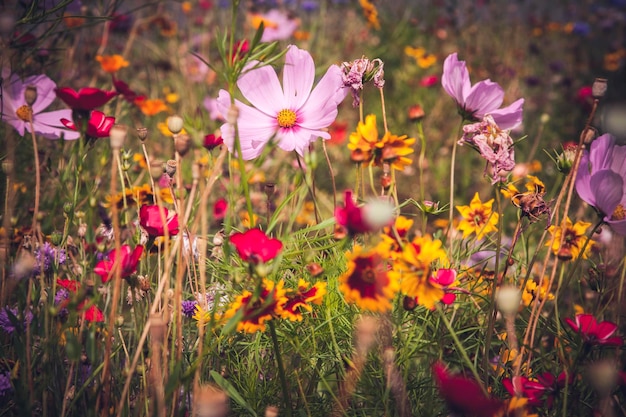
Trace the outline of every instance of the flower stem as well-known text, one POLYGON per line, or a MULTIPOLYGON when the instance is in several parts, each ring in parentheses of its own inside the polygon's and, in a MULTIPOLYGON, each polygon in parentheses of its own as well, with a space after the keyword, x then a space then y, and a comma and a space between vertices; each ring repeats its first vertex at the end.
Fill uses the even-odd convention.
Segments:
POLYGON ((462 120, 457 131, 457 135, 453 141, 453 146, 451 158, 450 177, 450 192, 449 199, 450 203, 449 208, 449 218, 448 227, 446 235, 448 241, 450 239, 453 226, 454 211, 455 171, 456 161, 457 139, 461 132, 464 120, 462 120))
POLYGON ((274 323, 271 319, 268 324, 273 345, 278 369, 279 376, 282 388, 283 394, 283 398, 285 413, 286 417, 291 417, 292 415, 290 394, 286 378, 279 344, 274 323))

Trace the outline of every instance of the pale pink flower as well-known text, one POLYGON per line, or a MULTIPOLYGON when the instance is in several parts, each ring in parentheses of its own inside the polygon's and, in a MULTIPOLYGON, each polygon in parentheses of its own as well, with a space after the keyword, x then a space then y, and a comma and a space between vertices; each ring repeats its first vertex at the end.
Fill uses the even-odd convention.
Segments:
POLYGON ((45 75, 31 76, 22 81, 17 75, 13 74, 3 83, 3 105, 1 119, 15 128, 20 135, 24 137, 25 131, 31 132, 28 116, 30 112, 25 96, 26 88, 32 86, 36 91, 36 98, 31 107, 34 133, 49 139, 59 139, 62 135, 65 140, 73 140, 79 137, 80 133, 64 129, 61 118, 72 118, 71 110, 67 109, 45 112, 44 111, 56 98, 55 89, 57 84, 45 75))
POLYGON ((479 82, 472 86, 470 80, 465 61, 459 61, 455 52, 446 58, 443 66, 442 85, 444 89, 456 102, 462 115, 466 120, 473 121, 481 120, 485 115, 491 115, 500 128, 508 130, 516 127, 522 123, 522 107, 525 99, 519 99, 507 107, 501 108, 504 96, 504 91, 498 84, 488 79, 479 82))
MULTIPOLYGON (((237 122, 243 160, 248 160, 258 157, 267 143, 273 138, 280 148, 286 151, 295 151, 302 156, 309 145, 318 138, 330 139, 330 134, 327 129, 337 117, 337 107, 347 94, 347 89, 343 88, 342 71, 338 66, 332 64, 314 89, 315 67, 311 54, 292 45, 289 46, 283 71, 283 83, 282 88, 273 67, 265 66, 257 67, 260 63, 252 62, 237 83, 242 95, 250 102, 251 106, 235 100, 239 113, 237 122)), ((227 123, 221 127, 222 137, 230 152, 234 152, 235 130, 233 124, 227 123)), ((231 103, 230 93, 221 89, 218 98, 218 109, 223 115, 228 114, 231 103)))
POLYGON ((282 11, 273 8, 266 13, 261 15, 260 16, 264 24, 264 30, 261 38, 261 42, 270 42, 288 39, 296 30, 300 24, 300 20, 290 18, 288 14, 282 11))

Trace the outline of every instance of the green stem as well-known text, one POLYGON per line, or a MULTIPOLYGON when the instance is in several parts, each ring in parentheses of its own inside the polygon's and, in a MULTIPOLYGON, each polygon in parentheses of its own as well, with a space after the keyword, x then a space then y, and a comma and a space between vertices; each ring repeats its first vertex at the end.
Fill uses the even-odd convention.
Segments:
POLYGON ((273 345, 281 384, 283 393, 283 398, 285 413, 287 417, 291 417, 292 415, 290 394, 286 378, 284 371, 284 367, 280 350, 279 342, 277 336, 274 323, 271 319, 268 324, 273 345))
POLYGON ((457 131, 457 135, 453 141, 453 146, 451 158, 450 179, 450 194, 449 199, 450 203, 449 208, 449 219, 448 228, 446 236, 449 240, 453 226, 454 210, 455 173, 456 159, 456 154, 458 138, 462 130, 464 119, 462 120, 457 131))
POLYGON ((488 393, 483 384, 480 378, 476 368, 470 358, 458 337, 451 324, 445 315, 440 305, 437 305, 437 310, 441 317, 445 325, 464 361, 471 371, 477 383, 480 387, 485 396, 488 396, 488 393))

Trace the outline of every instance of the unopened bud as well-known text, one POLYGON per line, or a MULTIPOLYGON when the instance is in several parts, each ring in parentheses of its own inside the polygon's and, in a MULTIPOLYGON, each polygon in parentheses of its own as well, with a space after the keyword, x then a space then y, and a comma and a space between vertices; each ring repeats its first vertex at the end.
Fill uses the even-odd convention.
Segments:
POLYGON ((200 164, 196 163, 195 162, 192 166, 192 178, 194 181, 198 181, 200 179, 201 175, 201 168, 200 164))
POLYGON ((148 136, 148 129, 145 127, 141 127, 136 129, 138 137, 142 142, 146 140, 148 136))
POLYGON ((168 117, 167 121, 167 125, 168 129, 171 133, 175 135, 181 132, 183 128, 184 123, 183 119, 179 116, 176 115, 168 117))
POLYGON ((187 154, 191 147, 191 137, 187 134, 176 134, 174 137, 174 147, 176 152, 183 156, 187 154))
POLYGON ((378 229, 391 224, 397 215, 395 207, 389 199, 377 198, 366 203, 363 208, 364 222, 372 229, 378 229))
POLYGON ((279 413, 279 411, 278 407, 274 406, 267 406, 265 410, 265 412, 264 416, 267 417, 278 417, 279 413))
POLYGON ((56 246, 60 245, 63 239, 63 233, 60 231, 56 230, 51 233, 50 240, 53 245, 56 246))
POLYGON ((74 206, 72 202, 65 202, 63 206, 63 210, 65 214, 69 214, 73 211, 74 207, 74 206))
POLYGON ((38 96, 37 94, 37 90, 35 86, 31 85, 27 86, 24 93, 24 97, 26 102, 29 106, 32 106, 36 101, 38 96))
POLYGON ((417 122, 419 121, 425 116, 425 112, 421 105, 417 104, 411 106, 408 111, 408 117, 411 122, 417 122))
POLYGON ((596 78, 593 83, 592 86, 592 95, 594 99, 599 99, 605 96, 607 89, 607 79, 603 78, 596 78))
POLYGON ((111 148, 114 149, 118 149, 118 150, 122 148, 126 139, 128 129, 127 126, 115 124, 111 129, 109 133, 110 137, 111 148))

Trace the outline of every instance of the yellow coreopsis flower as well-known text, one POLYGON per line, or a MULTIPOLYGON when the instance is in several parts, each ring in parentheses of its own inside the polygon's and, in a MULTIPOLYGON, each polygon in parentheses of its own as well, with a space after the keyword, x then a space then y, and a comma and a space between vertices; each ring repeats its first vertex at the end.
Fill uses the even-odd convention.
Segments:
POLYGON ((359 122, 357 126, 356 131, 351 133, 349 137, 348 149, 351 150, 351 161, 359 163, 363 162, 365 163, 369 162, 373 159, 375 146, 378 141, 378 131, 376 125, 376 116, 372 114, 366 116, 365 122, 359 122))
POLYGON ((554 254, 562 260, 567 260, 576 259, 579 255, 586 259, 591 248, 595 242, 589 239, 586 235, 586 231, 592 225, 589 222, 577 221, 574 225, 568 217, 565 221, 566 223, 563 237, 563 231, 561 225, 553 225, 547 230, 553 237, 547 241, 546 246, 549 246, 554 254), (562 237, 563 242, 561 246, 562 237))
POLYGON ((241 311, 242 317, 237 326, 237 330, 249 333, 253 333, 257 331, 264 331, 266 322, 274 317, 282 314, 282 308, 288 300, 286 294, 282 280, 275 284, 275 283, 264 278, 259 293, 259 295, 255 297, 252 292, 246 290, 234 300, 230 307, 224 314, 224 321, 232 318, 241 311))
POLYGON ((164 111, 167 111, 168 107, 162 100, 158 99, 146 99, 142 100, 136 100, 135 103, 137 105, 144 115, 148 116, 152 116, 164 111))
POLYGON ((468 206, 455 206, 463 218, 457 228, 463 232, 463 239, 475 232, 477 239, 481 239, 487 234, 497 230, 497 225, 499 217, 498 213, 492 212, 493 199, 482 204, 478 193, 477 192, 468 206))
POLYGON ((412 163, 412 159, 406 157, 414 152, 412 146, 416 140, 415 138, 408 138, 407 135, 398 136, 387 132, 380 141, 376 143, 375 157, 374 160, 376 166, 382 166, 384 162, 390 164, 392 169, 401 170, 412 163))
POLYGON ((434 308, 435 304, 443 298, 444 292, 442 288, 430 279, 433 271, 433 267, 446 267, 449 263, 446 253, 442 247, 442 243, 439 239, 434 240, 429 236, 418 236, 409 243, 405 245, 401 254, 397 256, 393 263, 393 267, 389 274, 389 276, 399 281, 401 292, 410 297, 416 297, 419 304, 430 309, 434 308))
POLYGON ((363 10, 364 15, 367 21, 369 26, 377 30, 381 29, 380 28, 380 23, 378 19, 378 12, 376 7, 373 3, 368 0, 358 0, 363 10))

